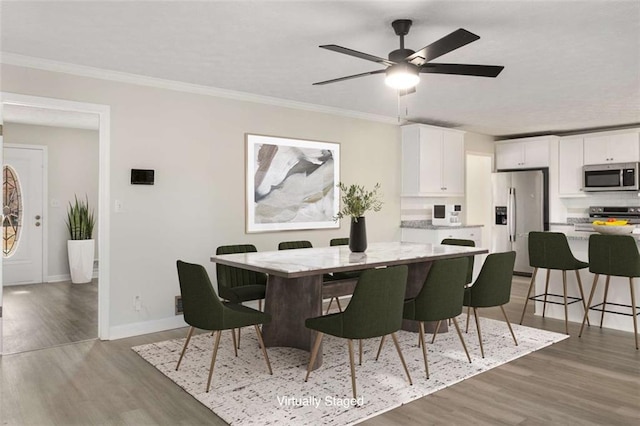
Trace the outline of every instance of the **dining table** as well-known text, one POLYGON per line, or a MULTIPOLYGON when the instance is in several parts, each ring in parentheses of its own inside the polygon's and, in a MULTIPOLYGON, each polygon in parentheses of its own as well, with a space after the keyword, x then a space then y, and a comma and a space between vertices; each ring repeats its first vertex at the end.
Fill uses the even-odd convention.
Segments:
MULTIPOLYGON (((317 333, 305 327, 305 319, 322 315, 323 291, 323 275, 339 272, 348 272, 399 265, 407 265, 408 271, 406 298, 416 297, 422 287, 432 263, 437 260, 478 255, 488 253, 486 248, 402 242, 377 242, 369 244, 364 253, 352 253, 348 246, 319 247, 278 251, 268 251, 210 256, 212 262, 268 274, 265 302, 265 312, 271 315, 271 321, 263 325, 262 331, 265 347, 292 347, 310 352, 317 333)), ((417 332, 417 325, 405 320, 403 329, 417 332)), ((312 369, 318 368, 322 363, 322 349, 321 347, 312 369)))

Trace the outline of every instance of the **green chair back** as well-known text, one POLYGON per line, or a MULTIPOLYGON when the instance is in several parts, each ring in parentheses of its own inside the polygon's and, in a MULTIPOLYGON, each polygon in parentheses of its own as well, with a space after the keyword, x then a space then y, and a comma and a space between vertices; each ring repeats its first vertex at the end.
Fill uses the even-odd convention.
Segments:
POLYGON ((290 241, 280 242, 278 246, 278 250, 300 249, 307 248, 311 248, 313 247, 311 243, 311 242, 304 240, 301 240, 297 241, 290 241))
POLYGON ((608 235, 592 234, 589 239, 589 271, 595 274, 609 275, 627 277, 640 277, 640 256, 636 241, 632 236, 624 235, 608 235))
POLYGON ((535 268, 540 268, 560 270, 571 270, 582 269, 588 267, 588 263, 577 260, 573 255, 571 251, 565 234, 557 232, 530 232, 528 236, 529 264, 535 268))
POLYGON ((398 331, 401 327, 403 304, 406 288, 408 268, 405 264, 386 268, 365 270, 360 276, 349 305, 343 312, 315 318, 308 319, 306 323, 307 327, 339 337, 350 339, 363 339, 382 336, 398 331))
POLYGON ((178 260, 177 265, 179 282, 183 305, 184 319, 189 325, 200 329, 209 330, 214 330, 221 329, 223 305, 216 294, 205 269, 202 265, 188 263, 178 260))
POLYGON ((404 318, 409 320, 426 321, 437 321, 456 317, 462 313, 464 289, 467 272, 468 261, 466 257, 438 260, 433 263, 421 290, 416 297, 405 304, 404 318))
MULTIPOLYGON (((264 289, 260 289, 259 285, 265 287, 267 282, 267 274, 257 272, 235 267, 220 264, 216 264, 216 271, 218 286, 218 294, 223 298, 231 301, 235 303, 252 300, 264 299, 264 289), (250 291, 238 291, 238 287, 245 287, 250 291), (252 286, 250 289, 246 286, 252 286)), ((231 245, 221 246, 216 249, 216 254, 220 255, 240 253, 250 253, 257 252, 256 246, 249 244, 242 245, 231 245)))
POLYGON ((349 243, 349 239, 348 237, 346 238, 335 238, 330 240, 330 246, 335 246, 348 245, 349 243))
MULTIPOLYGON (((462 239, 446 238, 442 240, 441 244, 446 245, 455 245, 460 246, 475 247, 475 242, 472 240, 462 239)), ((466 282, 467 284, 472 282, 473 276, 474 260, 475 256, 468 256, 469 262, 467 270, 466 282)))
POLYGON ((508 252, 488 254, 477 278, 473 284, 465 290, 463 306, 470 306, 475 308, 499 306, 506 304, 510 301, 512 279, 516 253, 513 251, 508 252))

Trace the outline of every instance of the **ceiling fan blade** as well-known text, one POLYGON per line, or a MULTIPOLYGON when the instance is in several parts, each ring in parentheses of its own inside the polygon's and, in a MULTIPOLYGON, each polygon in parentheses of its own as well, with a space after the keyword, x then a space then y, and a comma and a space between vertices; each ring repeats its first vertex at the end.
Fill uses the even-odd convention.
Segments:
POLYGON ((382 64, 386 66, 390 66, 395 64, 395 62, 379 57, 354 50, 336 45, 330 44, 332 45, 322 45, 318 47, 336 52, 363 59, 382 64))
POLYGON ((484 65, 458 64, 432 63, 428 63, 420 67, 420 73, 425 73, 448 74, 485 77, 497 77, 504 68, 504 66, 484 65))
POLYGON ((405 59, 407 61, 419 66, 445 54, 468 44, 479 39, 479 36, 464 29, 460 28, 429 45, 417 51, 405 59))
POLYGON ((374 71, 347 76, 330 80, 313 83, 313 85, 323 85, 337 82, 365 76, 370 75, 383 73, 387 70, 378 70, 374 71))

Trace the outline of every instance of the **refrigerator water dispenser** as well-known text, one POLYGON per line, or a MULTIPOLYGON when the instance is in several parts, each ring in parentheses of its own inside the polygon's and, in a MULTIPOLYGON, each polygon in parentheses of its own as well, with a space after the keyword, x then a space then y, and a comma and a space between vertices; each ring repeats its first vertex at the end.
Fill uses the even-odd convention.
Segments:
POLYGON ((498 225, 507 225, 507 207, 505 206, 496 206, 495 209, 495 224, 498 225))

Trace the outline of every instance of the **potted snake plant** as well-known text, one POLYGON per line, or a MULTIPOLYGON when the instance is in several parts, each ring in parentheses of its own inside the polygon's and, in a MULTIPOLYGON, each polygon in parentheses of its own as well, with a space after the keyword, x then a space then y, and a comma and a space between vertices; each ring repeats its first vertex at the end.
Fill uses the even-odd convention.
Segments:
POLYGON ((88 197, 85 196, 85 200, 79 200, 75 195, 75 204, 70 202, 67 211, 67 218, 66 223, 70 238, 67 243, 70 273, 72 282, 77 284, 90 282, 93 275, 93 268, 95 249, 95 242, 92 237, 95 221, 94 211, 89 208, 88 197))

